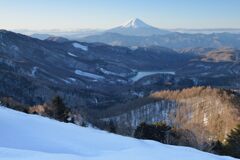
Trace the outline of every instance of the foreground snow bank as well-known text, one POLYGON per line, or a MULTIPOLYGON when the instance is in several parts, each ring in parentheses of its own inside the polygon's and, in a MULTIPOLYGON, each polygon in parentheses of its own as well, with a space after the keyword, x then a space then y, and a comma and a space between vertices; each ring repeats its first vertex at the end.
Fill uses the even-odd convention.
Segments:
POLYGON ((161 144, 153 141, 144 141, 112 134, 102 131, 90 128, 85 128, 70 124, 63 123, 34 115, 27 115, 27 114, 0 107, 0 159, 9 160, 63 160, 120 160, 127 159, 131 160, 135 159, 142 160, 148 160, 150 159, 155 160, 159 159, 170 160, 177 160, 181 159, 188 160, 231 160, 234 158, 226 157, 222 157, 199 151, 191 148, 183 147, 179 147, 161 144))

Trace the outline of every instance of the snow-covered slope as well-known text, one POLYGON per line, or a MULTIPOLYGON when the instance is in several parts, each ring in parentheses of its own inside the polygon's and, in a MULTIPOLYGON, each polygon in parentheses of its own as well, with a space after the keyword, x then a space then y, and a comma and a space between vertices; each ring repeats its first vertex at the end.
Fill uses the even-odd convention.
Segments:
POLYGON ((76 42, 72 44, 75 48, 77 48, 81 49, 85 51, 88 51, 88 46, 85 46, 79 43, 76 43, 76 42))
POLYGON ((126 28, 149 28, 153 27, 145 23, 139 19, 138 18, 134 18, 130 20, 126 23, 121 26, 121 27, 126 28))
POLYGON ((151 26, 147 24, 141 20, 137 18, 133 18, 124 24, 114 28, 107 30, 106 32, 116 33, 124 35, 139 36, 145 36, 158 35, 162 35, 170 33, 170 31, 165 30, 156 28, 156 27, 151 26))
POLYGON ((234 159, 229 157, 222 157, 207 153, 202 152, 191 148, 183 147, 179 147, 161 144, 153 141, 144 141, 112 134, 102 131, 90 128, 85 128, 70 124, 63 123, 34 115, 29 115, 15 111, 6 108, 0 107, 0 159, 3 160, 76 160, 121 160, 125 159, 132 160, 136 159, 141 160, 155 160, 159 159, 170 160, 177 160, 181 159, 186 160, 229 160, 234 159))
POLYGON ((138 72, 137 75, 131 78, 132 81, 135 82, 143 78, 144 77, 146 77, 152 75, 160 74, 175 75, 175 72, 171 71, 153 71, 149 72, 143 71, 142 72, 138 72))

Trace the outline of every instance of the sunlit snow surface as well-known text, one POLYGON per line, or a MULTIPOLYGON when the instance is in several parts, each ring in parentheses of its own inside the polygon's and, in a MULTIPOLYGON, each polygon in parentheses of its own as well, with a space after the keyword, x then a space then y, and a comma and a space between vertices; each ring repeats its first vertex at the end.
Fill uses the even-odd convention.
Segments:
POLYGON ((85 51, 88 51, 88 46, 81 45, 80 43, 76 43, 76 42, 72 44, 75 48, 78 48, 85 51))
POLYGON ((234 158, 227 157, 223 157, 199 151, 191 148, 166 145, 152 141, 144 141, 112 134, 102 131, 90 128, 84 128, 72 124, 68 124, 45 118, 35 115, 30 115, 5 108, 0 107, 0 160, 136 160, 195 160, 231 160, 234 158))
POLYGON ((135 82, 147 76, 159 74, 166 74, 175 75, 175 72, 169 71, 145 71, 141 72, 138 72, 136 76, 132 77, 132 81, 135 82))
POLYGON ((68 52, 68 56, 69 55, 73 57, 79 57, 74 54, 70 52, 68 52))
POLYGON ((90 78, 95 79, 101 80, 105 78, 104 77, 94 74, 86 72, 79 70, 75 70, 75 74, 86 77, 90 78))

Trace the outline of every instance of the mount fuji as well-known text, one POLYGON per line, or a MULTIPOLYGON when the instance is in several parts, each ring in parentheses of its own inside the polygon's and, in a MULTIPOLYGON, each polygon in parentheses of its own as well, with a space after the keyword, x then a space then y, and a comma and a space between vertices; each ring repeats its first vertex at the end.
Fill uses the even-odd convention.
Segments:
POLYGON ((117 27, 107 30, 106 32, 122 34, 122 35, 135 36, 145 36, 158 35, 162 35, 170 33, 170 31, 156 28, 156 27, 151 26, 147 24, 141 20, 137 18, 134 18, 132 19, 126 23, 117 27))

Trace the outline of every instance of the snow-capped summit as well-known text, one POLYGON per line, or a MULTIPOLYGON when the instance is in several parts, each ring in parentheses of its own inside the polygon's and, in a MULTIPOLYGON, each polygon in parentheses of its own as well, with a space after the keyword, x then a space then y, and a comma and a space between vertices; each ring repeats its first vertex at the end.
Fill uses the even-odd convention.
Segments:
POLYGON ((170 33, 170 32, 166 30, 160 29, 157 28, 147 24, 141 20, 137 18, 133 18, 126 23, 117 27, 107 30, 106 32, 116 33, 124 35, 135 36, 145 36, 158 35, 162 35, 170 33))
POLYGON ((125 28, 131 28, 129 27, 134 28, 148 28, 152 27, 141 20, 137 18, 134 18, 130 20, 126 23, 121 26, 125 28))

